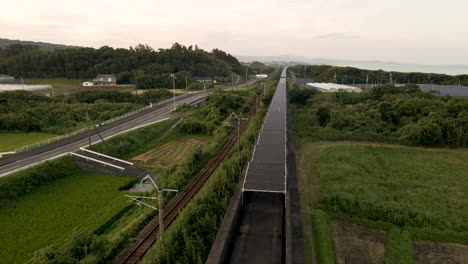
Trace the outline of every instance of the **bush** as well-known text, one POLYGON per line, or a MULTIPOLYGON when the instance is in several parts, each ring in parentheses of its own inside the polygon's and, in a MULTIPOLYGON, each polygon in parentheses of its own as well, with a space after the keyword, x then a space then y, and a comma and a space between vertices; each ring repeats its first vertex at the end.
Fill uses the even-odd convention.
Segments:
POLYGON ((294 88, 289 90, 289 93, 290 103, 295 104, 302 105, 306 105, 308 99, 317 94, 320 93, 317 89, 313 88, 308 88, 296 87, 294 88))

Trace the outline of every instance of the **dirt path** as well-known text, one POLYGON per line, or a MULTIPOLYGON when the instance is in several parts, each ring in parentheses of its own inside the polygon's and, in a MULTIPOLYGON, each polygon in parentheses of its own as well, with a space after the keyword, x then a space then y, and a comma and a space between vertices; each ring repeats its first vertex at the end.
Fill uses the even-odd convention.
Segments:
POLYGON ((332 237, 333 247, 335 254, 335 259, 337 264, 350 264, 354 263, 365 264, 377 264, 384 263, 385 251, 385 245, 387 238, 386 232, 379 230, 370 228, 364 225, 341 221, 332 221, 332 237))
POLYGON ((427 241, 414 241, 413 245, 415 260, 415 264, 464 264, 468 263, 468 245, 441 242, 427 241))

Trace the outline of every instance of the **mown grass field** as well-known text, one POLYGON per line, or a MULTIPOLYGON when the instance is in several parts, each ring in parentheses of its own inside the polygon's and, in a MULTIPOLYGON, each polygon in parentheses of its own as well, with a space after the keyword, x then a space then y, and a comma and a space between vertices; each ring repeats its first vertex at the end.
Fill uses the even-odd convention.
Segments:
POLYGON ((12 151, 20 147, 39 142, 52 138, 58 136, 53 134, 37 133, 36 132, 30 133, 20 133, 22 132, 14 133, 6 133, 0 132, 0 152, 12 151))
POLYGON ((137 156, 131 159, 132 161, 146 165, 153 166, 158 166, 166 168, 170 167, 185 160, 194 149, 198 146, 204 142, 198 139, 188 138, 182 138, 167 143, 163 145, 144 153, 137 156))
MULTIPOLYGON (((430 240, 468 243, 468 209, 468 156, 468 152, 445 149, 424 149, 385 144, 354 142, 319 142, 302 145, 297 157, 299 179, 303 189, 301 200, 303 211, 306 241, 311 241, 310 225, 314 225, 316 238, 322 238, 317 241, 329 241, 329 221, 334 218, 360 222, 390 232, 390 239, 387 244, 386 262, 396 264, 398 259, 411 259, 412 250, 408 240, 430 240)), ((330 242, 318 244, 317 254, 324 263, 330 263, 330 242)))
POLYGON ((47 85, 45 84, 51 85, 55 88, 67 88, 82 87, 82 83, 87 80, 85 79, 74 79, 56 78, 48 79, 36 78, 33 78, 29 79, 25 79, 25 83, 30 84, 42 84, 47 85))
POLYGON ((118 212, 128 205, 123 192, 118 189, 132 182, 132 178, 92 174, 80 174, 62 179, 50 185, 44 186, 12 203, 0 207, 0 263, 22 263, 30 259, 35 251, 49 245, 63 246, 71 235, 76 231, 94 231, 111 218, 118 212))

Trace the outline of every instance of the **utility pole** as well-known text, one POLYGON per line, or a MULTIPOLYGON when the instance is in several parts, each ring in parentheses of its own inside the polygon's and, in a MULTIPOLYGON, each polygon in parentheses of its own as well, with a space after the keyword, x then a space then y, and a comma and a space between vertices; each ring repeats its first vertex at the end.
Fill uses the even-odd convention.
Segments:
POLYGON ((366 80, 366 90, 368 87, 369 75, 367 73, 366 80))
POLYGON ((233 91, 233 85, 234 87, 233 81, 234 77, 232 72, 231 77, 232 77, 231 88, 232 93, 233 91))
POLYGON ((175 78, 176 78, 174 73, 170 75, 172 77, 173 83, 173 108, 174 112, 176 110, 175 101, 176 101, 175 96, 175 78))
POLYGON ((186 84, 186 93, 188 93, 188 77, 186 74, 185 78, 186 84))
POLYGON ((148 180, 152 183, 156 190, 159 196, 155 197, 136 196, 124 195, 129 198, 134 202, 140 205, 144 205, 158 211, 159 223, 159 234, 161 242, 163 241, 164 220, 163 217, 164 211, 163 192, 173 192, 178 193, 178 190, 170 189, 159 189, 158 187, 152 178, 148 175, 147 175, 141 180, 141 184, 142 184, 147 180, 148 180), (140 201, 140 199, 148 199, 153 200, 157 199, 158 201, 158 208, 144 202, 140 201))
POLYGON ((248 67, 246 67, 246 83, 248 80, 248 67))
POLYGON ((206 83, 204 80, 203 83, 204 95, 206 95, 206 83))
MULTIPOLYGON (((90 123, 90 120, 88 110, 91 108, 87 107, 86 108, 86 115, 85 117, 87 121, 89 127, 90 123)), ((88 139, 89 147, 91 147, 91 135, 92 131, 91 129, 88 133, 88 139)))
POLYGON ((134 78, 135 88, 135 95, 139 94, 138 93, 137 91, 138 87, 137 83, 137 79, 136 70, 133 74, 134 78))

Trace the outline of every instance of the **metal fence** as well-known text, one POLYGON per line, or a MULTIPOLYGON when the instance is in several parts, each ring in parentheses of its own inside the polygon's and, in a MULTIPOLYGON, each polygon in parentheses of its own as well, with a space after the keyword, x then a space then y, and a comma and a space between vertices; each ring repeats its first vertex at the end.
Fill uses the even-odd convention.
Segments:
MULTIPOLYGON (((95 125, 87 127, 75 131, 46 140, 32 144, 21 147, 14 150, 15 153, 18 153, 27 151, 41 147, 55 142, 60 141, 65 139, 94 129, 95 125)), ((149 109, 156 106, 169 102, 173 100, 172 96, 171 98, 164 100, 154 104, 137 109, 116 117, 112 118, 100 123, 99 126, 105 125, 125 118, 139 113, 149 109)), ((183 96, 184 95, 180 95, 175 98, 183 96)))
MULTIPOLYGON (((65 139, 76 135, 82 133, 92 130, 96 126, 92 126, 86 127, 78 130, 43 141, 28 145, 24 146, 14 150, 15 153, 19 153, 27 151, 41 147, 55 142, 60 141, 65 139)), ((99 124, 99 126, 109 124, 116 121, 139 113, 149 109, 156 106, 172 101, 173 97, 160 101, 160 102, 131 111, 120 116, 115 117, 105 121, 99 124)), ((254 79, 243 83, 232 86, 234 88, 252 84, 256 80, 254 79)), ((186 94, 176 96, 176 99, 188 95, 186 94)), ((221 87, 225 89, 232 87, 229 85, 221 87)), ((215 89, 207 89, 206 92, 210 92, 215 89)), ((204 91, 197 91, 191 93, 201 93, 204 91)))

